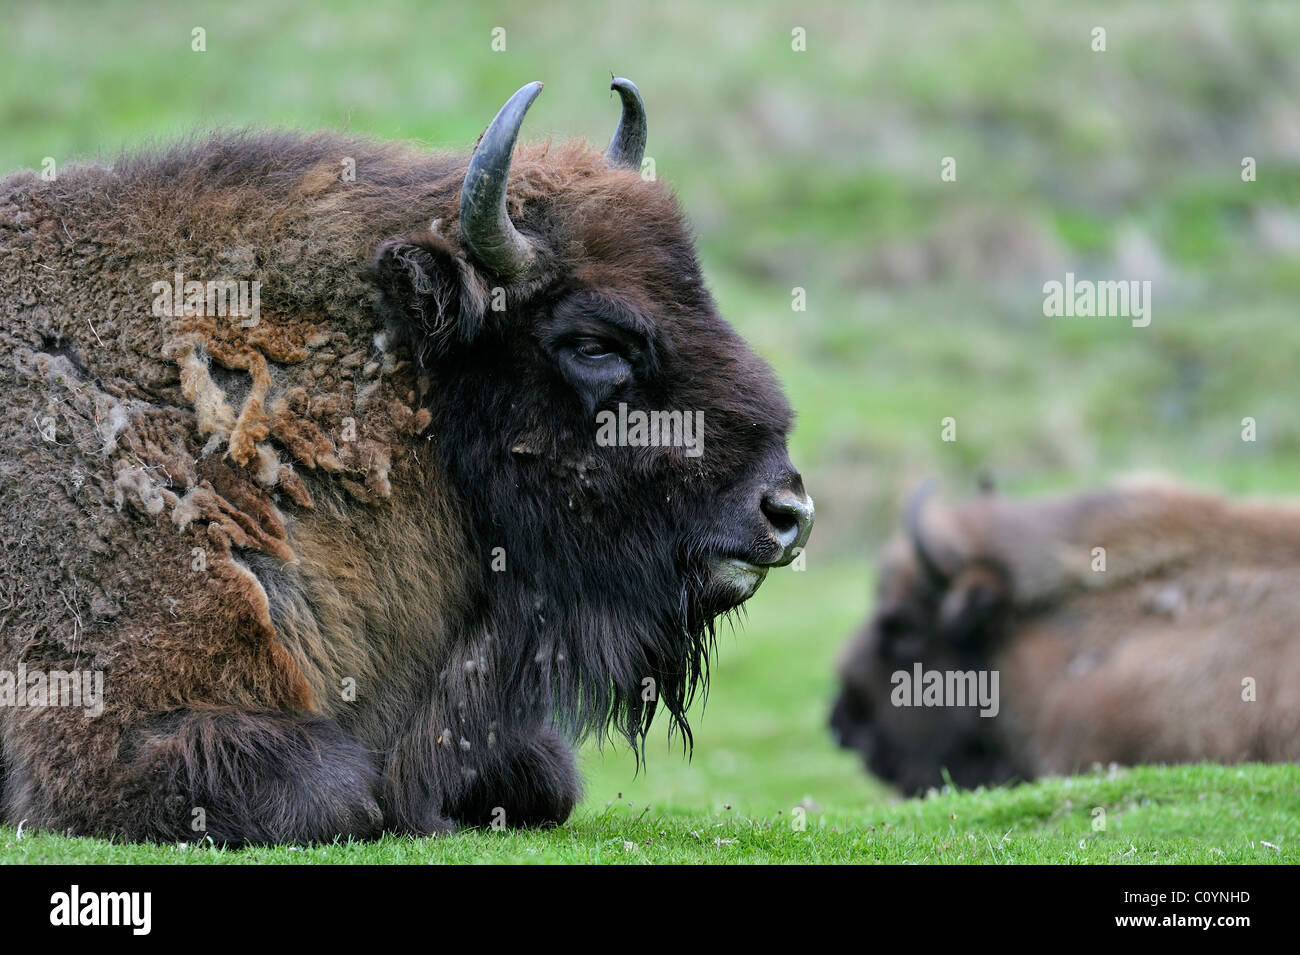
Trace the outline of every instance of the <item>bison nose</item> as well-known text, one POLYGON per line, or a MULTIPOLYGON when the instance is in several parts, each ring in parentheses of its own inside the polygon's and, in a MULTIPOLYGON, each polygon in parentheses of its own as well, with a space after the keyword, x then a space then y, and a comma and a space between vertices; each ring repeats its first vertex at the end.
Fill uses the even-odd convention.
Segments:
POLYGON ((781 487, 768 489, 762 496, 761 509, 770 527, 772 535, 782 549, 780 557, 773 562, 773 566, 784 566, 794 559, 809 537, 814 521, 814 505, 812 499, 804 492, 801 479, 796 475, 792 482, 781 487))

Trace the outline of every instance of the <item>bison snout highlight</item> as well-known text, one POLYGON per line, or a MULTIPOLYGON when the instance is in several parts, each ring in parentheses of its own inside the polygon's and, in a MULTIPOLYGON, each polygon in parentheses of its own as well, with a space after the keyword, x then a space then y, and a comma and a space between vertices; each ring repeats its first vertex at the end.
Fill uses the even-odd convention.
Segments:
POLYGON ((803 487, 801 477, 795 474, 787 484, 766 490, 762 495, 760 509, 769 527, 769 535, 781 546, 780 558, 771 562, 771 566, 786 566, 795 559, 808 540, 814 521, 814 503, 803 487))

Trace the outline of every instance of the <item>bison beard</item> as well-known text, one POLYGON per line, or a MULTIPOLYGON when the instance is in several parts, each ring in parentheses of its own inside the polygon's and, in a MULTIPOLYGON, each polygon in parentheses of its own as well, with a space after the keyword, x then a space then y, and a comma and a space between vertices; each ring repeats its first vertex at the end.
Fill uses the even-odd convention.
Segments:
MULTIPOLYGON (((616 475, 614 460, 629 449, 614 448, 602 458, 592 455, 577 482, 557 501, 552 458, 520 451, 504 456, 500 442, 475 427, 471 419, 459 417, 444 422, 446 469, 466 492, 467 511, 475 517, 474 538, 489 545, 482 566, 490 565, 490 549, 497 546, 515 572, 483 574, 482 606, 490 608, 479 626, 483 633, 511 633, 512 644, 504 657, 499 706, 515 705, 541 712, 554 708, 565 730, 576 737, 611 726, 635 744, 641 742, 660 702, 669 713, 672 727, 691 739, 686 713, 697 688, 706 681, 716 615, 731 607, 710 583, 703 558, 709 542, 692 540, 691 527, 704 525, 707 515, 681 511, 672 514, 654 505, 681 488, 669 478, 658 488, 651 482, 633 499, 620 499, 601 483, 616 475), (488 479, 503 472, 513 476, 510 482, 488 479)), ((488 407, 490 416, 509 417, 509 408, 496 396, 507 394, 487 363, 461 378, 464 390, 449 403, 454 407, 488 407)))
POLYGON ((16 824, 125 838, 253 843, 449 832, 458 824, 548 825, 564 821, 581 794, 572 743, 612 729, 640 746, 660 703, 689 742, 686 710, 706 677, 715 619, 748 599, 769 568, 790 563, 808 538, 813 508, 784 451, 792 416, 768 368, 716 313, 675 201, 638 175, 646 122, 636 87, 616 79, 624 115, 606 154, 581 144, 514 148, 519 125, 541 84, 525 86, 500 111, 468 161, 328 135, 225 135, 114 165, 65 169, 56 185, 22 173, 0 183, 0 444, 9 450, 0 461, 0 669, 104 670, 104 712, 97 719, 64 707, 0 708, 3 819, 16 824), (700 411, 708 434, 703 458, 668 447, 600 447, 595 440, 597 411, 618 406, 700 411), (150 311, 150 286, 179 272, 198 281, 236 279, 260 282, 260 323, 150 311), (340 179, 340 163, 355 165, 356 181, 340 179))

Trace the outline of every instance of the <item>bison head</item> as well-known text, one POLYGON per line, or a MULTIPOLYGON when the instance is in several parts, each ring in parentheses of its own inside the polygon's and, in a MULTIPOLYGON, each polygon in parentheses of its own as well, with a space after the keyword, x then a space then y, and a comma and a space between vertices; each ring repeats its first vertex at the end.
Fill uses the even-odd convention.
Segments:
POLYGON ((515 148, 520 125, 542 84, 525 85, 508 101, 480 139, 455 198, 429 210, 432 227, 385 241, 372 268, 391 331, 405 339, 425 375, 442 476, 460 497, 473 549, 469 601, 484 640, 506 646, 502 704, 512 708, 553 706, 579 731, 612 723, 632 740, 643 734, 660 701, 689 736, 683 714, 706 674, 714 620, 752 596, 770 568, 791 562, 810 535, 814 507, 785 451, 793 416, 771 372, 720 315, 701 275, 692 237, 670 192, 640 174, 647 125, 641 96, 631 81, 615 79, 624 110, 613 141, 604 153, 583 146, 515 148))
POLYGON ((954 783, 965 786, 1002 782, 1021 774, 1002 744, 997 717, 980 717, 978 706, 897 706, 899 686, 910 687, 919 663, 923 672, 988 671, 1011 613, 1011 587, 1005 565, 970 546, 948 514, 922 514, 928 488, 921 488, 907 506, 906 535, 891 542, 879 569, 875 612, 842 654, 838 667, 841 688, 829 722, 838 744, 860 753, 869 771, 910 794, 943 784, 945 771, 954 783))

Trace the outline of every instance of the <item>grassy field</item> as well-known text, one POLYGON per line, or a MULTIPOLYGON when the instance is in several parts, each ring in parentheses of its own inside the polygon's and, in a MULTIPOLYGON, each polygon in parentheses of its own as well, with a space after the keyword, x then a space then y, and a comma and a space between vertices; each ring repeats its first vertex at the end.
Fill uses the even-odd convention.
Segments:
POLYGON ((850 809, 807 808, 802 817, 785 810, 756 816, 738 810, 662 809, 626 801, 586 807, 561 828, 553 831, 471 831, 449 838, 418 840, 390 837, 368 844, 228 850, 201 844, 165 846, 113 845, 100 841, 0 830, 4 861, 14 863, 187 864, 459 864, 492 863, 669 864, 777 863, 1102 864, 1298 864, 1300 828, 1300 771, 1293 767, 1251 765, 1244 767, 1141 768, 1039 782, 1009 790, 961 792, 850 809), (1093 830, 1096 808, 1105 810, 1106 830, 1093 830))
POLYGON ((1293 767, 1139 769, 997 791, 898 802, 832 745, 825 729, 835 651, 869 609, 870 562, 906 488, 927 473, 964 492, 986 471, 1009 493, 1086 486, 1128 470, 1158 468, 1231 492, 1293 493, 1300 482, 1300 418, 1294 413, 1300 259, 1300 7, 1286 2, 944 4, 727 2, 525 4, 266 0, 205 6, 75 0, 8 9, 0 36, 0 172, 102 155, 220 125, 332 126, 439 147, 465 147, 518 85, 541 78, 547 85, 523 135, 608 139, 618 108, 605 89, 610 69, 637 80, 647 97, 656 171, 677 189, 698 230, 707 273, 724 312, 781 375, 800 418, 791 449, 819 509, 806 572, 772 574, 734 635, 724 627, 709 706, 695 715, 695 757, 657 736, 639 775, 625 749, 585 750, 589 798, 564 830, 322 849, 253 851, 122 847, 0 830, 0 859, 11 861, 1093 861, 1297 861, 1300 776, 1293 767), (1070 270, 1082 276, 1151 278, 1155 305, 1148 329, 1111 319, 1044 319, 1041 284, 1070 270), (940 442, 940 418, 957 416, 958 441, 940 442), (1107 28, 1107 52, 1090 50, 1090 30, 1107 28), (943 156, 956 158, 956 182, 939 180, 943 156), (1258 420, 1258 441, 1239 438, 1245 416, 1258 420), (1107 831, 1089 828, 1094 807, 1107 809, 1107 831), (1242 182, 1242 157, 1257 161, 1257 180, 1242 182), (792 311, 792 289, 806 290, 807 312, 792 311), (192 30, 206 30, 206 52, 191 51, 192 30), (807 52, 790 48, 794 28, 806 30, 807 52), (789 819, 802 805, 808 828, 796 833, 789 819), (506 30, 506 50, 492 50, 493 28, 506 30))

